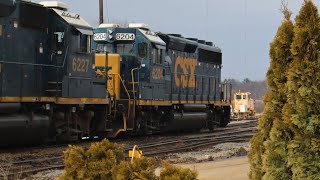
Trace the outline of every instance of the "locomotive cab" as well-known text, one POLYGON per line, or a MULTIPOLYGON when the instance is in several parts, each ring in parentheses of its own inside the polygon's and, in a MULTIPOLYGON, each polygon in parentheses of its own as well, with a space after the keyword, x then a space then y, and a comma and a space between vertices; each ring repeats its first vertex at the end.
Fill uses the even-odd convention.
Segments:
MULTIPOLYGON (((116 53, 121 56, 120 69, 120 74, 126 87, 131 96, 139 89, 134 89, 135 84, 141 83, 141 86, 135 88, 143 88, 144 93, 136 96, 143 99, 152 99, 153 92, 149 89, 155 82, 164 84, 164 74, 165 74, 163 66, 165 54, 165 42, 155 33, 149 30, 148 26, 144 24, 129 24, 129 28, 120 28, 119 25, 113 24, 101 24, 94 32, 95 49, 98 54, 111 53, 116 53)), ((122 86, 121 91, 121 99, 127 99, 128 95, 125 89, 122 86)), ((164 88, 157 88, 158 91, 164 88)))
POLYGON ((53 65, 63 67, 57 73, 57 69, 51 69, 51 72, 49 76, 49 82, 52 82, 53 86, 52 88, 47 90, 47 92, 52 92, 57 96, 57 92, 53 89, 59 82, 61 85, 60 93, 61 92, 60 96, 73 98, 84 97, 95 98, 99 97, 101 98, 106 97, 106 92, 103 90, 105 86, 105 81, 100 81, 95 79, 93 66, 94 64, 94 53, 92 50, 92 38, 93 32, 92 28, 80 15, 73 13, 67 11, 67 7, 60 3, 48 1, 39 3, 49 8, 52 14, 53 14, 49 31, 51 44, 51 49, 50 60, 53 65))

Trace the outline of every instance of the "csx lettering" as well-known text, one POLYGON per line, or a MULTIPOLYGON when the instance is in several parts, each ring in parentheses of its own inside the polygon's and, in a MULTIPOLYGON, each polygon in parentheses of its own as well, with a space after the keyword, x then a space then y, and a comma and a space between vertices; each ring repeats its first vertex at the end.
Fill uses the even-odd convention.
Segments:
POLYGON ((79 59, 74 58, 72 61, 72 67, 74 72, 88 72, 89 65, 90 63, 88 59, 83 59, 77 58, 79 59))
POLYGON ((153 68, 151 75, 153 79, 154 79, 158 80, 163 79, 163 69, 157 68, 153 68))
POLYGON ((197 63, 197 59, 187 58, 178 57, 176 60, 174 72, 175 83, 177 87, 181 87, 180 86, 184 87, 188 87, 193 88, 196 86, 195 77, 195 70, 197 63), (182 70, 182 72, 179 72, 178 70, 179 66, 182 70))

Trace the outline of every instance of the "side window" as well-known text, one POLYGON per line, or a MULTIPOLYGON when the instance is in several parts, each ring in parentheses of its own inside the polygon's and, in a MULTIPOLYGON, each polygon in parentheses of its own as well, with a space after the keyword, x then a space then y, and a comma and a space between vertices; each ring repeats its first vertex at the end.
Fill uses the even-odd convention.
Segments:
POLYGON ((153 63, 156 64, 161 64, 162 62, 163 50, 154 48, 153 51, 153 63))
POLYGON ((91 36, 82 34, 80 34, 80 52, 86 53, 90 53, 91 51, 91 36))
POLYGON ((58 30, 54 32, 55 41, 55 45, 56 49, 63 49, 64 47, 64 37, 65 39, 64 34, 65 34, 64 31, 58 30))
POLYGON ((247 95, 243 95, 243 99, 247 99, 247 95))
POLYGON ((138 45, 138 49, 139 57, 142 58, 146 58, 147 56, 147 46, 148 48, 147 43, 139 43, 138 45))

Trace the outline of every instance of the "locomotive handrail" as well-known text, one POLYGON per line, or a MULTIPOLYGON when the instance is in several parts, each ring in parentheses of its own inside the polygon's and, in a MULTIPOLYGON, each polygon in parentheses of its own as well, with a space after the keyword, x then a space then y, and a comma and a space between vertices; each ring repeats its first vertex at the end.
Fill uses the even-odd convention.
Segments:
MULTIPOLYGON (((113 95, 115 96, 114 99, 115 97, 114 106, 114 110, 115 108, 114 113, 114 118, 116 116, 117 110, 116 96, 115 85, 115 81, 114 80, 111 82, 107 80, 107 84, 108 82, 107 86, 108 84, 109 86, 110 84, 113 90, 113 95)), ((108 74, 109 76, 112 75, 113 76, 112 79, 114 79, 115 74, 108 74)), ((111 105, 110 106, 109 105, 110 109, 109 115, 111 115, 111 105)))
MULTIPOLYGON (((215 78, 218 76, 211 76, 205 75, 193 74, 196 76, 201 77, 206 77, 215 78)), ((187 75, 190 76, 190 74, 186 73, 180 73, 170 72, 173 74, 183 75, 187 75)))
POLYGON ((45 64, 41 64, 27 63, 15 62, 1 61, 0 62, 0 63, 7 64, 12 64, 23 65, 38 66, 50 67, 61 68, 65 66, 60 66, 45 64))
POLYGON ((130 109, 131 111, 130 107, 131 97, 127 89, 123 80, 120 75, 121 74, 111 73, 107 75, 117 76, 115 75, 119 76, 119 78, 127 94, 128 98, 128 120, 130 116, 130 109))
POLYGON ((68 52, 69 48, 67 45, 67 48, 64 59, 63 64, 59 66, 55 65, 46 64, 42 64, 28 63, 16 62, 0 61, 0 63, 7 64, 13 64, 22 65, 37 66, 52 67, 59 68, 63 68, 65 64, 66 59, 68 52))
MULTIPOLYGON (((141 69, 139 68, 133 68, 131 71, 132 81, 133 95, 133 105, 134 103, 133 108, 134 108, 133 112, 133 116, 135 117, 135 113, 136 101, 135 88, 135 84, 134 71, 141 69)), ((139 77, 138 79, 138 88, 139 86, 139 77)))

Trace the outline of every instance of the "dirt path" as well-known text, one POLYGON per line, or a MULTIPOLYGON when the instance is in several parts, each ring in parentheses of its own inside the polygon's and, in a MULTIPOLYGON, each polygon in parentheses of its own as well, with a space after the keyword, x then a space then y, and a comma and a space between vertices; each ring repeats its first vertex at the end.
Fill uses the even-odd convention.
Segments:
POLYGON ((248 178, 249 169, 249 165, 247 157, 241 157, 239 158, 233 158, 231 159, 212 162, 199 163, 195 164, 182 164, 178 165, 181 166, 185 168, 197 169, 199 173, 199 178, 202 180, 247 180, 248 178))

